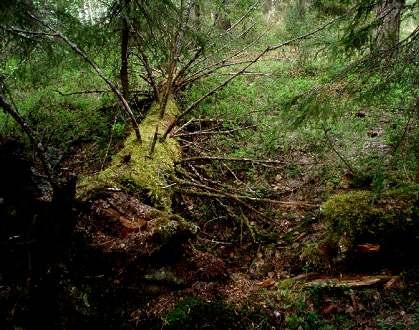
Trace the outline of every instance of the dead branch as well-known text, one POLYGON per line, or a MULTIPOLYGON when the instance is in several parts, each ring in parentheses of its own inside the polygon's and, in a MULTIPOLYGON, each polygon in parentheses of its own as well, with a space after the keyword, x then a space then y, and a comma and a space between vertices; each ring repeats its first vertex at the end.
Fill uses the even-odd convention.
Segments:
MULTIPOLYGON (((59 90, 54 90, 54 92, 55 92, 62 96, 82 95, 85 94, 98 94, 113 93, 113 91, 107 90, 94 90, 78 91, 70 92, 66 93, 59 90)), ((140 95, 148 97, 150 96, 150 93, 143 91, 131 91, 134 93, 138 95, 140 95)))
POLYGON ((181 83, 178 88, 182 88, 183 87, 191 84, 214 73, 219 70, 227 67, 245 64, 248 64, 252 62, 251 60, 247 60, 235 62, 227 62, 228 58, 227 60, 223 60, 215 64, 211 65, 208 67, 202 69, 194 73, 194 75, 189 78, 181 83))
POLYGON ((203 47, 200 47, 195 53, 193 57, 182 67, 176 75, 174 79, 174 81, 175 85, 177 81, 178 81, 183 77, 185 73, 187 73, 190 68, 193 64, 201 55, 203 51, 203 47))
POLYGON ((114 117, 112 126, 111 131, 110 137, 107 145, 104 157, 101 163, 101 167, 100 170, 102 171, 105 165, 105 163, 108 157, 109 152, 112 142, 114 134, 114 129, 117 119, 117 115, 114 116, 114 117))
POLYGON ((256 6, 260 4, 260 0, 258 0, 252 5, 251 5, 247 12, 234 23, 230 28, 225 31, 225 34, 227 34, 229 33, 245 19, 245 18, 249 16, 251 12, 255 9, 256 6))
POLYGON ((176 172, 184 176, 193 182, 198 183, 202 183, 206 182, 207 184, 211 184, 219 187, 236 193, 243 194, 243 191, 240 190, 230 185, 224 184, 211 179, 209 179, 205 177, 198 172, 196 168, 191 165, 188 167, 190 167, 197 178, 193 177, 191 173, 183 169, 178 168, 177 167, 176 172))
POLYGON ((214 188, 208 186, 203 184, 200 184, 180 179, 176 177, 172 177, 173 181, 180 185, 189 186, 200 189, 202 189, 205 191, 184 190, 176 188, 178 191, 183 192, 189 194, 196 194, 209 197, 226 198, 236 200, 255 202, 260 203, 277 204, 286 206, 291 207, 301 206, 306 207, 318 207, 318 205, 304 202, 300 201, 282 201, 264 198, 253 197, 244 195, 233 194, 214 188))
POLYGON ((353 168, 350 164, 336 148, 333 142, 328 134, 328 128, 327 130, 324 126, 323 128, 325 137, 327 141, 332 149, 336 154, 339 158, 345 165, 350 172, 350 173, 354 174, 356 173, 353 168))
POLYGON ((18 124, 28 137, 31 143, 37 151, 41 162, 47 176, 54 190, 58 189, 58 181, 54 173, 53 167, 48 160, 46 155, 47 151, 41 142, 37 137, 36 133, 19 113, 11 104, 7 102, 2 92, 2 87, 0 84, 0 106, 6 114, 10 115, 14 120, 18 124))
POLYGON ((187 137, 192 136, 211 135, 215 135, 230 134, 235 132, 249 129, 257 127, 257 125, 249 125, 251 126, 242 127, 234 129, 221 131, 200 131, 188 133, 179 133, 171 135, 174 137, 187 137))
POLYGON ((76 53, 82 58, 83 58, 85 62, 89 64, 102 80, 106 81, 105 82, 114 93, 120 101, 122 105, 125 112, 126 112, 130 119, 137 138, 140 143, 141 141, 141 135, 140 131, 139 126, 133 113, 127 101, 117 87, 111 80, 107 78, 103 72, 94 61, 89 58, 85 52, 81 50, 78 46, 67 37, 59 31, 53 28, 44 22, 33 15, 29 13, 29 16, 50 30, 52 33, 39 32, 27 31, 20 30, 21 32, 29 34, 33 34, 42 35, 60 39, 72 49, 76 53))
POLYGON ((248 162, 256 164, 271 164, 284 165, 285 163, 284 161, 267 159, 266 160, 262 159, 239 158, 228 157, 208 156, 207 156, 203 156, 199 157, 193 157, 185 158, 179 161, 179 163, 199 162, 218 161, 244 162, 248 162))
MULTIPOLYGON (((257 72, 253 72, 247 71, 249 72, 243 72, 242 75, 255 76, 263 76, 268 77, 273 75, 270 73, 257 72)), ((237 72, 233 72, 229 73, 220 73, 220 75, 229 76, 237 74, 237 72)))

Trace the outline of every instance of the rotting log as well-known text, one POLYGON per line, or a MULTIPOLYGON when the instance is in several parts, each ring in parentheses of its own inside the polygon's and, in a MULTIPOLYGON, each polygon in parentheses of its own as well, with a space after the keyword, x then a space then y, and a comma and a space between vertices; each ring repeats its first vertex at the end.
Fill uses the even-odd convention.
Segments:
MULTIPOLYGON (((139 257, 150 256, 162 250, 166 247, 179 246, 188 238, 197 233, 197 227, 179 216, 171 213, 171 204, 173 191, 166 180, 174 174, 175 164, 181 157, 181 147, 174 138, 169 138, 162 142, 156 144, 152 157, 148 154, 157 126, 159 131, 164 131, 179 112, 174 100, 171 96, 167 103, 163 118, 160 117, 160 105, 156 102, 152 105, 146 117, 140 125, 143 139, 142 145, 137 143, 135 132, 131 133, 126 140, 124 146, 113 158, 109 166, 95 175, 81 178, 77 187, 77 198, 87 205, 86 212, 77 226, 85 235, 90 246, 101 251, 106 254, 113 253, 125 255, 126 263, 139 257)), ((175 249, 169 248, 172 254, 175 249)))

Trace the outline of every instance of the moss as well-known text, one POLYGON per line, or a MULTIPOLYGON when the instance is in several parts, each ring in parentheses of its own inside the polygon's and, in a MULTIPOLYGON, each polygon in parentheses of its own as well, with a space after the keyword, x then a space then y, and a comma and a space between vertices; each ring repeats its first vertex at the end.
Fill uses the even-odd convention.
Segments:
POLYGON ((336 242, 344 242, 347 248, 356 243, 362 242, 364 240, 371 240, 379 243, 394 235, 399 235, 405 233, 415 234, 419 232, 418 203, 419 185, 411 185, 400 188, 386 191, 377 196, 372 191, 354 191, 333 196, 321 206, 321 210, 326 228, 328 238, 336 242))
POLYGON ((158 242, 162 246, 168 245, 174 238, 178 238, 183 235, 185 236, 197 234, 198 227, 179 216, 165 213, 166 212, 161 212, 158 217, 153 222, 153 234, 154 240, 158 242))
POLYGON ((171 198, 172 193, 170 189, 166 189, 167 183, 166 178, 172 174, 174 170, 174 162, 181 157, 180 147, 176 140, 168 137, 164 142, 156 144, 155 150, 152 158, 148 157, 156 126, 157 124, 160 132, 164 131, 167 126, 179 112, 177 105, 173 99, 169 99, 164 117, 161 121, 159 114, 160 106, 155 102, 151 107, 148 114, 140 126, 143 142, 139 144, 133 131, 129 136, 125 142, 124 146, 113 158, 109 167, 94 176, 84 177, 78 182, 77 195, 79 199, 86 200, 95 192, 99 191, 106 188, 115 188, 127 190, 136 190, 147 193, 155 205, 155 206, 168 211, 171 209, 171 198))
POLYGON ((160 328, 169 329, 253 329, 257 323, 257 329, 271 329, 269 322, 270 315, 267 314, 261 309, 253 307, 252 309, 245 308, 241 309, 237 309, 222 300, 218 299, 213 301, 205 301, 201 299, 193 297, 185 297, 176 304, 173 309, 163 316, 164 325, 160 328))

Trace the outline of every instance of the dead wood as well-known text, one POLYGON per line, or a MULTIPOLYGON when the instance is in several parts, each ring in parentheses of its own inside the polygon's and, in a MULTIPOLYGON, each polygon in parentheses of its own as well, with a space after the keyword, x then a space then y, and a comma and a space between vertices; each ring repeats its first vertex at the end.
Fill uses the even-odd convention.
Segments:
POLYGON ((176 177, 172 177, 173 181, 182 186, 188 186, 200 189, 205 191, 196 191, 188 189, 184 190, 183 189, 175 188, 177 191, 182 192, 188 194, 193 194, 200 195, 204 197, 213 197, 227 199, 237 200, 260 203, 276 204, 283 205, 289 207, 302 207, 315 208, 319 206, 317 205, 300 201, 281 201, 272 199, 255 197, 230 193, 206 185, 180 179, 176 177))
POLYGON ((194 157, 184 158, 181 160, 177 162, 179 163, 200 162, 225 161, 234 162, 245 162, 257 164, 269 164, 284 165, 285 161, 280 160, 262 159, 239 158, 228 157, 206 156, 200 156, 198 157, 194 157))
POLYGON ((0 106, 6 114, 10 115, 13 119, 21 128, 28 137, 32 145, 34 146, 38 153, 39 158, 53 188, 57 191, 58 185, 58 181, 56 177, 54 172, 53 167, 49 161, 48 162, 47 152, 44 146, 38 137, 36 133, 19 113, 11 104, 7 102, 2 92, 3 86, 0 85, 0 106))
POLYGON ((130 119, 133 128, 135 132, 137 138, 140 143, 141 141, 141 135, 137 121, 127 101, 122 93, 112 81, 106 77, 106 76, 103 72, 93 60, 73 42, 69 38, 59 31, 54 29, 50 26, 44 22, 33 15, 29 14, 31 18, 32 18, 47 28, 51 33, 44 32, 40 31, 31 31, 23 30, 15 28, 10 29, 16 32, 22 34, 33 34, 37 35, 44 36, 55 39, 56 38, 60 39, 72 49, 76 53, 87 63, 88 63, 97 74, 108 86, 119 100, 121 103, 124 110, 127 114, 130 119))
POLYGON ((368 287, 379 285, 386 285, 386 283, 395 281, 400 278, 397 276, 392 276, 379 275, 375 276, 365 276, 345 278, 323 278, 310 281, 305 284, 305 287, 317 287, 342 288, 354 288, 352 289, 368 287))
POLYGON ((257 127, 257 125, 248 125, 250 126, 236 128, 234 129, 229 130, 213 131, 215 130, 207 131, 199 131, 187 133, 176 133, 171 136, 175 137, 187 137, 194 136, 211 135, 215 135, 230 134, 236 132, 253 128, 257 127))

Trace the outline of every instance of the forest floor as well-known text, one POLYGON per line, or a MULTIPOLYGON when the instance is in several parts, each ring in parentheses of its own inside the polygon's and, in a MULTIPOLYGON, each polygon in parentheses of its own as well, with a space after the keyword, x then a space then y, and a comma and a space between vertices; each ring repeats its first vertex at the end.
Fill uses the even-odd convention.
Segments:
MULTIPOLYGON (((230 190, 234 187, 241 193, 263 185, 265 199, 280 199, 281 203, 273 204, 261 198, 243 205, 230 198, 178 193, 175 197, 174 211, 198 226, 198 234, 184 243, 174 251, 170 251, 149 262, 151 267, 126 266, 124 261, 117 260, 110 273, 98 274, 95 268, 86 271, 85 277, 96 279, 92 286, 80 283, 86 296, 79 292, 79 301, 88 311, 94 304, 95 290, 106 287, 106 294, 99 299, 105 304, 113 296, 118 306, 111 304, 105 308, 97 302, 96 313, 105 310, 109 313, 108 322, 123 322, 127 328, 215 329, 419 329, 419 313, 418 270, 417 263, 411 259, 398 260, 380 253, 368 246, 350 261, 338 262, 331 247, 320 244, 324 230, 319 207, 328 194, 316 171, 319 161, 312 153, 294 151, 277 157, 274 164, 235 160, 225 156, 217 160, 205 159, 196 165, 192 160, 182 164, 183 171, 194 171, 197 177, 213 187, 230 190), (289 164, 298 164, 307 170, 290 175, 289 164)), ((214 154, 225 155, 231 152, 228 146, 220 142, 218 134, 200 134, 209 131, 224 132, 233 139, 237 139, 236 132, 227 123, 200 120, 198 124, 194 123, 175 133, 182 136, 183 158, 208 157, 214 154)), ((350 191, 350 179, 343 174, 341 186, 333 192, 350 191)))
MULTIPOLYGON (((391 186, 395 182, 412 182, 414 161, 408 151, 411 142, 397 141, 400 134, 411 131, 409 114, 397 110, 384 112, 377 106, 356 101, 343 92, 342 81, 327 87, 334 112, 332 118, 296 127, 286 124, 282 114, 284 103, 321 82, 321 65, 307 63, 307 57, 295 50, 287 54, 275 54, 255 66, 253 71, 234 81, 216 96, 206 102, 174 134, 182 146, 183 160, 177 166, 177 175, 184 181, 174 196, 173 211, 199 228, 198 232, 151 257, 140 246, 137 259, 127 259, 126 246, 113 253, 103 253, 107 240, 86 242, 91 224, 85 204, 77 205, 77 225, 70 252, 41 271, 45 276, 35 285, 24 277, 0 279, 1 307, 7 327, 35 328, 45 324, 45 317, 51 318, 52 328, 227 329, 419 329, 419 270, 415 244, 408 253, 388 255, 375 242, 365 241, 349 259, 341 255, 324 240, 326 229, 320 206, 334 194, 362 190, 372 190, 375 181, 391 186), (392 143, 402 152, 393 158, 389 156, 392 143), (348 164, 360 175, 349 172, 348 164), (384 181, 383 176, 391 177, 390 183, 384 181)), ((63 158, 60 165, 82 176, 100 171, 121 147, 125 136, 124 132, 104 149, 81 134, 72 140, 70 151, 63 158)), ((221 74, 187 91, 180 103, 185 105, 226 77, 221 74)), ((82 111, 68 112, 79 122, 90 118, 92 128, 103 121, 103 132, 112 124, 112 118, 97 120, 104 112, 89 116, 82 111)), ((111 197, 120 209, 136 209, 137 202, 114 193, 111 197)), ((25 269, 26 256, 19 250, 10 255, 20 257, 18 270, 25 269)), ((53 125, 44 129, 52 138, 60 134, 53 125)), ((6 169, 0 172, 6 178, 12 171, 6 169)), ((18 264, 12 257, 5 265, 18 264)), ((404 94, 396 91, 388 99, 404 94)), ((131 252, 135 254, 135 245, 130 245, 131 252)), ((349 207, 358 208, 355 202, 349 207)))

